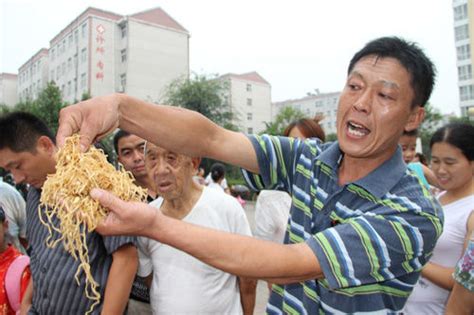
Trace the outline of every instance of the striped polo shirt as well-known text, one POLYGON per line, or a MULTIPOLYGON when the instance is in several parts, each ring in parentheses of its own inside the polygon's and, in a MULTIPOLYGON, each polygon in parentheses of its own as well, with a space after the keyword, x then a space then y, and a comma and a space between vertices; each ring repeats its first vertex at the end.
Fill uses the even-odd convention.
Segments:
MULTIPOLYGON (((79 266, 79 260, 75 260, 70 254, 65 251, 61 242, 54 248, 47 247, 46 243, 49 233, 47 227, 42 224, 39 219, 38 209, 40 197, 40 190, 30 187, 27 198, 27 236, 29 244, 28 253, 30 257, 30 265, 34 286, 32 305, 29 314, 86 314, 93 302, 87 298, 84 290, 85 286, 85 278, 84 273, 79 274, 80 284, 79 286, 74 278, 79 266)), ((136 237, 104 237, 97 233, 91 231, 86 238, 91 272, 95 281, 99 283, 99 291, 102 299, 100 304, 95 307, 92 314, 100 314, 110 267, 112 263, 112 254, 120 247, 126 244, 136 244, 136 237)), ((53 217, 53 222, 57 227, 60 221, 53 217)), ((58 232, 53 232, 53 240, 59 237, 58 232)))
POLYGON ((343 155, 337 142, 324 144, 314 139, 301 140, 263 135, 264 136, 249 136, 256 152, 261 175, 256 175, 244 170, 243 174, 248 184, 254 189, 270 189, 281 186, 292 195, 292 204, 285 239, 286 244, 306 242, 318 259, 325 278, 284 285, 273 285, 267 309, 267 314, 306 314, 381 313, 396 314, 400 313, 419 276, 421 268, 430 258, 437 239, 442 231, 443 217, 441 207, 412 173, 408 171, 399 148, 393 156, 365 177, 343 186, 338 186, 338 171, 343 155))

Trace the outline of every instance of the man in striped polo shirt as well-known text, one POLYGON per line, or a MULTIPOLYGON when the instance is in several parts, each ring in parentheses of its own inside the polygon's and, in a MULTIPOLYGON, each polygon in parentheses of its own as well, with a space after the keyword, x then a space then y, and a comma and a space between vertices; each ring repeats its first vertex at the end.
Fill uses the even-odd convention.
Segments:
MULTIPOLYGON (((29 310, 28 314, 85 314, 94 302, 86 297, 84 273, 77 274, 81 284, 76 283, 76 275, 80 262, 67 253, 61 243, 50 249, 45 243, 50 233, 47 227, 41 223, 38 210, 42 187, 48 174, 54 173, 56 164, 55 156, 56 148, 54 136, 45 124, 38 118, 28 113, 16 112, 0 117, 0 166, 11 172, 17 184, 23 182, 30 184, 26 205, 28 252, 31 259, 30 265, 32 276, 32 280, 21 305, 23 311, 29 310)), ((95 232, 90 232, 86 237, 91 272, 101 296, 100 303, 93 308, 92 314, 122 314, 126 306, 132 283, 138 264, 137 252, 134 237, 105 237, 95 232)), ((52 221, 56 227, 61 222, 54 216, 52 221)), ((55 231, 52 239, 57 239, 60 235, 55 231)))
POLYGON ((384 37, 370 42, 355 54, 349 65, 346 83, 340 97, 337 118, 338 142, 323 144, 314 138, 305 141, 271 136, 248 136, 220 128, 199 114, 186 110, 149 104, 125 95, 115 94, 86 101, 62 110, 57 142, 64 143, 64 137, 80 130, 85 146, 99 135, 106 134, 118 126, 170 150, 193 156, 205 156, 242 166, 247 183, 257 189, 283 187, 292 195, 293 202, 284 245, 253 239, 194 226, 164 216, 144 204, 124 202, 103 190, 92 190, 91 195, 112 211, 98 230, 106 235, 124 233, 144 235, 182 250, 215 267, 240 276, 263 279, 275 283, 267 308, 268 314, 400 313, 442 230, 443 216, 439 205, 405 166, 398 143, 403 131, 417 129, 424 116, 424 108, 433 88, 435 72, 434 66, 417 45, 394 37, 384 37))

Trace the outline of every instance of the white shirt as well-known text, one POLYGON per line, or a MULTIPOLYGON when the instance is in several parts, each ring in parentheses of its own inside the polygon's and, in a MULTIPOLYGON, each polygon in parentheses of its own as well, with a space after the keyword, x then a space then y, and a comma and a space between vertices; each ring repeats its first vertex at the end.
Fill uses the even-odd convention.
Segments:
MULTIPOLYGON (((212 183, 216 184, 215 183, 212 178, 210 172, 205 179, 205 184, 209 186, 212 183)), ((225 177, 221 182, 220 185, 224 191, 225 190, 228 189, 228 185, 225 177)))
POLYGON ((255 231, 255 237, 279 243, 283 243, 285 233, 287 225, 291 203, 291 196, 287 193, 282 191, 266 190, 262 190, 258 196, 255 207, 255 220, 256 224, 255 231))
POLYGON ((25 202, 23 198, 19 192, 12 186, 4 182, 0 181, 0 206, 4 209, 7 221, 8 221, 8 231, 10 240, 15 247, 24 252, 24 250, 19 241, 19 237, 26 238, 26 215, 25 202))
MULTIPOLYGON (((463 253, 464 242, 467 232, 467 222, 470 215, 474 208, 474 194, 443 206, 444 218, 444 226, 443 231, 437 242, 433 252, 433 255, 430 261, 441 266, 454 268, 461 257, 463 253)), ((421 314, 444 314, 444 311, 450 291, 443 289, 420 275, 420 278, 408 300, 405 309, 406 314, 412 314, 416 315, 421 314)))
MULTIPOLYGON (((219 270, 208 265, 183 252, 164 244, 141 236, 139 240, 139 247, 142 252, 140 256, 138 274, 144 277, 153 272, 153 278, 150 295, 153 314, 242 314, 242 310, 237 277, 219 270)), ((191 211, 181 220, 191 223, 223 231, 245 235, 251 235, 249 224, 244 211, 235 198, 213 189, 204 188, 201 196, 191 211)), ((154 206, 160 207, 164 199, 160 198, 150 204, 154 206)))

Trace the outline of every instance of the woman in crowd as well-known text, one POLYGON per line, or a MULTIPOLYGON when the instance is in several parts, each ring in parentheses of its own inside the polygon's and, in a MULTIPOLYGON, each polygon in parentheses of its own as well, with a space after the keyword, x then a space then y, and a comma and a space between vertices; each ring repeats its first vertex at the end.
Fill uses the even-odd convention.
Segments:
POLYGON ((431 140, 430 144, 432 156, 431 165, 439 184, 443 191, 438 197, 444 211, 444 229, 436 245, 430 262, 425 265, 420 278, 408 300, 405 310, 405 314, 443 314, 450 291, 453 287, 454 283, 452 275, 457 262, 460 258, 474 228, 474 182, 473 178, 474 168, 474 126, 456 123, 447 125, 436 131, 431 140))

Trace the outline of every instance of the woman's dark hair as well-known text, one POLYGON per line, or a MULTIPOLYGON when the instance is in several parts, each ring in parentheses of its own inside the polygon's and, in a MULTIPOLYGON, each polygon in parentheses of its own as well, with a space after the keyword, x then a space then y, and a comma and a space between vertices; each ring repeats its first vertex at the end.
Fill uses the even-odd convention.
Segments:
POLYGON ((441 142, 445 142, 459 149, 466 158, 470 161, 474 161, 474 126, 469 124, 463 123, 451 123, 444 126, 437 130, 433 135, 430 142, 430 147, 432 150, 433 144, 441 142))
POLYGON ((212 165, 211 168, 210 173, 211 171, 211 177, 214 182, 217 182, 225 176, 225 168, 223 164, 219 163, 216 163, 212 165))
POLYGON ((319 124, 320 118, 316 117, 312 119, 304 118, 300 119, 289 124, 284 131, 283 136, 288 137, 292 129, 296 127, 299 129, 305 138, 318 138, 324 142, 325 140, 325 134, 323 130, 319 124))

